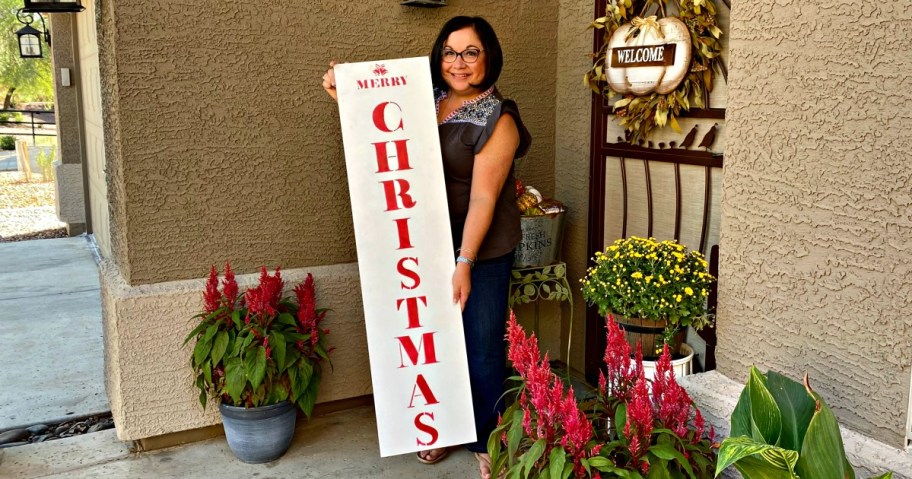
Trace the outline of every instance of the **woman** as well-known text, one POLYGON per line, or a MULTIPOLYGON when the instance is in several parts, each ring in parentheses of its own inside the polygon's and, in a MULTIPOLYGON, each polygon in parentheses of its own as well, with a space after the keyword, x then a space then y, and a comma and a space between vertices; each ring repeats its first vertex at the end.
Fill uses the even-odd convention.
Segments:
MULTIPOLYGON (((531 139, 521 120, 515 102, 502 98, 494 85, 502 69, 502 50, 492 26, 484 18, 459 16, 451 19, 442 28, 431 51, 431 69, 435 95, 449 211, 456 254, 456 269, 452 279, 454 303, 459 302, 462 309, 477 436, 477 442, 465 445, 479 460, 482 478, 491 477, 490 459, 486 451, 487 440, 503 407, 501 397, 504 391, 505 371, 504 339, 509 279, 512 267, 514 250, 521 237, 518 209, 515 204, 513 160, 526 154, 531 139)), ((447 448, 418 452, 418 460, 429 465, 438 462, 448 455, 447 448)), ((336 99, 333 69, 323 76, 323 88, 336 99)))

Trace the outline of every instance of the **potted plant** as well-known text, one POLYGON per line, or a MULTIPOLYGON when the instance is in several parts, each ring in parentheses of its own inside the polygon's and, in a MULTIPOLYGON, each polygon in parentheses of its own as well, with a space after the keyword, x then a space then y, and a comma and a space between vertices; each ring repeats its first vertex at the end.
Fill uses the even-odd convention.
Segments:
POLYGON ((607 324, 608 343, 605 355, 606 368, 600 375, 597 398, 578 402, 572 387, 568 388, 550 369, 547 353, 541 360, 536 337, 527 337, 513 316, 508 324, 509 357, 518 373, 513 379, 520 384, 509 392, 515 394, 516 400, 504 413, 500 423, 488 439, 488 450, 491 458, 492 476, 549 478, 622 477, 632 479, 665 477, 712 478, 715 467, 712 426, 707 431, 704 420, 687 393, 676 381, 667 346, 658 363, 655 378, 651 380, 645 377, 640 354, 632 361, 630 347, 617 325, 609 318, 607 324))
MULTIPOLYGON (((806 373, 802 384, 773 371, 763 374, 755 367, 751 367, 750 376, 731 417, 731 436, 723 441, 720 448, 716 476, 732 464, 744 477, 815 478, 854 478, 856 473, 847 459, 837 419, 821 396, 812 389, 806 373)), ((893 474, 889 471, 870 479, 891 479, 893 474)))
POLYGON ((263 266, 257 285, 241 295, 230 266, 227 262, 220 290, 216 268, 212 266, 203 296, 203 311, 193 317, 200 322, 187 336, 183 345, 195 339, 191 362, 201 405, 206 408, 208 398, 218 401, 227 439, 231 449, 242 462, 259 463, 272 461, 284 454, 291 442, 295 426, 296 409, 301 409, 309 418, 315 405, 321 376, 321 363, 329 359, 325 336, 329 332, 319 326, 328 310, 317 308, 313 278, 309 273, 304 282, 294 288, 294 299, 283 296, 284 283, 278 268, 271 276, 263 266))
POLYGON ((593 265, 581 281, 583 296, 587 303, 597 307, 600 315, 611 313, 623 329, 632 348, 642 341, 644 354, 649 359, 655 359, 663 349, 663 343, 670 343, 672 353, 677 353, 683 338, 684 328, 690 326, 697 330, 711 323, 711 316, 706 312, 705 302, 715 278, 707 272, 707 263, 701 253, 690 250, 673 240, 658 241, 654 238, 630 237, 616 241, 602 252, 596 252, 593 265))

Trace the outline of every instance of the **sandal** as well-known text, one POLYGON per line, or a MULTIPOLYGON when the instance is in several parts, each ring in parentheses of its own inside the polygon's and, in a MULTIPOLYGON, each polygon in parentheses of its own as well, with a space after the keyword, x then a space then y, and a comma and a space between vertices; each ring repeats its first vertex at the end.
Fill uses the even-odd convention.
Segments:
POLYGON ((424 464, 435 464, 441 461, 447 457, 450 451, 450 448, 442 448, 438 449, 434 449, 422 451, 418 451, 416 454, 418 461, 424 464), (428 458, 422 457, 422 453, 430 453, 428 458), (436 456, 432 456, 434 451, 439 451, 436 456))
POLYGON ((490 456, 481 453, 475 452, 474 456, 479 463, 480 475, 481 479, 490 479, 492 476, 492 469, 491 465, 490 456))

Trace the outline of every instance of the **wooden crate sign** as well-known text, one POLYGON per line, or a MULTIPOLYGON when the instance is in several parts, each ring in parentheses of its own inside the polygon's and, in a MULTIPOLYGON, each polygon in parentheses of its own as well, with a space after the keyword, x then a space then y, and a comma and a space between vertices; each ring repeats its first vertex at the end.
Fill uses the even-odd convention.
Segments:
POLYGON ((335 65, 336 84, 358 259, 381 457, 471 442, 476 440, 462 319, 459 306, 452 301, 452 278, 455 266, 429 62, 426 57, 335 65))

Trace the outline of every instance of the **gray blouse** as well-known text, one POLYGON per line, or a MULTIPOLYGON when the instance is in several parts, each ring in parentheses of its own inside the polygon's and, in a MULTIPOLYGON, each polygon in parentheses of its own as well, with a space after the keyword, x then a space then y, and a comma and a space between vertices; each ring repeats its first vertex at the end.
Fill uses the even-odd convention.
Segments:
MULTIPOLYGON (((501 114, 511 114, 519 130, 520 141, 514 159, 525 156, 532 138, 522 122, 515 102, 503 98, 494 85, 479 96, 463 105, 445 118, 438 128, 442 152, 446 189, 454 243, 457 247, 461 244, 464 225, 468 211, 475 155, 480 152, 492 133, 501 114)), ((478 252, 478 260, 484 260, 499 257, 512 251, 521 240, 520 213, 515 203, 514 170, 512 164, 509 173, 497 199, 491 224, 478 252)), ((438 112, 441 102, 447 99, 446 91, 435 89, 435 97, 438 112)))

